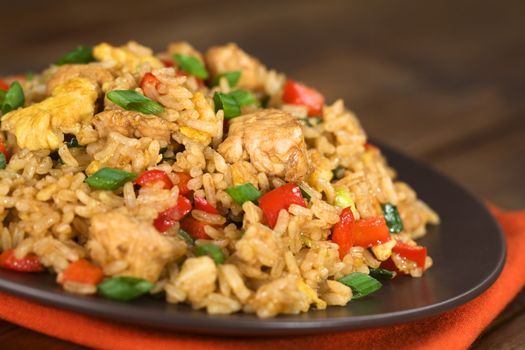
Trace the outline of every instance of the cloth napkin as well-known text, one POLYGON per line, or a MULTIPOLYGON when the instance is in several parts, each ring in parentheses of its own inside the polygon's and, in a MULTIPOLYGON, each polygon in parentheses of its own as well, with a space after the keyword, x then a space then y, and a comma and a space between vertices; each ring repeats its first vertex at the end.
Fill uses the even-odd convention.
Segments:
POLYGON ((423 320, 392 326, 372 329, 315 335, 287 337, 241 338, 224 338, 199 335, 189 335, 173 332, 153 330, 104 320, 38 304, 0 292, 0 318, 48 335, 91 347, 128 350, 139 349, 201 349, 205 350, 226 349, 244 349, 249 350, 279 348, 290 350, 319 349, 412 349, 466 349, 492 320, 496 317, 521 289, 525 283, 525 221, 525 210, 514 212, 504 212, 495 208, 490 209, 500 223, 506 235, 508 251, 506 264, 499 278, 488 290, 475 299, 453 310, 423 320))

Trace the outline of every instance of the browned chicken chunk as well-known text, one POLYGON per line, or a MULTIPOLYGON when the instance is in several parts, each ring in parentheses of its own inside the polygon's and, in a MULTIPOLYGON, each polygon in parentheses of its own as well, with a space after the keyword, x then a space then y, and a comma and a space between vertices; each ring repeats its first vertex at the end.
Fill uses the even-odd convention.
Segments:
POLYGON ((233 163, 243 160, 249 160, 259 172, 282 177, 289 182, 300 181, 306 178, 309 171, 309 162, 301 124, 289 114, 279 110, 269 109, 238 117, 231 121, 228 136, 223 143, 219 145, 218 150, 227 162, 233 163))
POLYGON ((155 115, 145 115, 138 112, 119 110, 109 110, 96 114, 93 118, 92 122, 100 137, 106 137, 111 131, 115 131, 127 137, 150 137, 154 139, 169 142, 172 131, 176 128, 175 124, 169 122, 155 115))
POLYGON ((261 90, 263 89, 266 75, 266 68, 259 61, 242 50, 235 44, 231 43, 227 45, 210 48, 206 53, 205 58, 207 66, 213 76, 226 72, 235 71, 241 71, 241 75, 238 84, 239 87, 248 89, 261 90))
POLYGON ((113 75, 107 70, 95 64, 68 64, 60 67, 57 70, 49 80, 47 84, 47 90, 49 95, 54 89, 54 88, 73 78, 81 77, 97 83, 101 86, 105 82, 113 80, 113 75))
POLYGON ((118 274, 141 278, 153 282, 157 281, 162 270, 166 264, 179 258, 186 252, 186 246, 184 242, 160 235, 152 225, 142 222, 135 218, 119 212, 114 211, 96 215, 92 218, 89 232, 90 240, 94 240, 97 244, 88 243, 88 246, 100 246, 105 250, 105 254, 99 254, 91 253, 93 260, 103 267, 112 262, 119 260, 127 262, 127 268, 118 274))

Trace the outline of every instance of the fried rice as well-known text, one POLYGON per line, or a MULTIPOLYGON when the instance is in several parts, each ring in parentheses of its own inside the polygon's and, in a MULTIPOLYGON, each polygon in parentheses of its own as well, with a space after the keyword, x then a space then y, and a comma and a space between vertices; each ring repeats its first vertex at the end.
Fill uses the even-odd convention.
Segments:
POLYGON ((420 200, 408 184, 399 181, 378 147, 370 144, 356 116, 339 100, 327 105, 319 92, 263 65, 234 44, 209 48, 204 54, 185 42, 170 43, 165 51, 157 54, 134 41, 119 47, 103 43, 91 48, 78 48, 41 73, 28 77, 6 77, 2 106, 0 163, 1 267, 22 272, 46 271, 56 275, 56 280, 68 293, 97 294, 117 300, 129 300, 144 294, 163 294, 167 303, 185 303, 212 314, 253 313, 262 318, 345 305, 364 291, 344 277, 376 275, 380 270, 419 278, 433 263, 429 255, 414 240, 424 235, 428 224, 438 224, 439 216, 420 200), (22 87, 23 103, 12 103, 17 83, 22 87), (122 296, 114 291, 127 288, 122 296), (107 184, 120 176, 118 183, 107 184))

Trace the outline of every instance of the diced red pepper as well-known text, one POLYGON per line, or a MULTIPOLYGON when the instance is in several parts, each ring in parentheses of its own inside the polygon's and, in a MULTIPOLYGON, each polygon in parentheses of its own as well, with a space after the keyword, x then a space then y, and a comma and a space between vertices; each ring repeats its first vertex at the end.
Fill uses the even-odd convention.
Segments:
POLYGON ((332 232, 332 241, 339 245, 339 255, 341 260, 346 255, 352 246, 353 242, 355 227, 355 220, 351 209, 349 207, 342 210, 340 217, 340 221, 334 225, 332 232))
POLYGON ((303 84, 294 81, 289 79, 287 80, 285 85, 282 99, 285 103, 290 104, 306 106, 308 110, 308 116, 321 116, 324 104, 324 99, 323 95, 316 90, 303 84))
POLYGON ((169 189, 173 188, 173 184, 168 175, 164 171, 156 169, 148 170, 143 173, 136 179, 134 183, 142 187, 152 186, 151 185, 157 182, 163 182, 164 188, 169 189))
POLYGON ((96 285, 102 280, 104 276, 103 272, 101 268, 91 263, 84 259, 80 259, 68 265, 68 266, 64 271, 62 275, 61 283, 68 281, 76 282, 86 284, 96 285))
POLYGON ((187 72, 183 71, 178 69, 175 75, 178 76, 184 76, 189 77, 193 76, 196 80, 199 87, 204 87, 205 85, 203 80, 192 75, 187 72))
POLYGON ((0 267, 6 269, 22 272, 40 272, 44 270, 43 266, 41 264, 39 259, 36 255, 31 253, 20 259, 16 259, 13 249, 9 249, 0 254, 0 267))
POLYGON ((186 197, 179 195, 177 202, 177 205, 162 212, 158 214, 157 218, 155 219, 153 223, 156 229, 160 232, 164 232, 173 226, 191 211, 192 206, 190 201, 186 197))
POLYGON ((160 82, 152 73, 148 72, 146 73, 145 73, 140 83, 140 86, 143 90, 145 86, 146 85, 153 85, 156 89, 160 83, 160 82))
POLYGON ((4 143, 0 141, 0 152, 4 154, 6 161, 8 161, 10 157, 10 155, 6 148, 4 143))
POLYGON ((179 189, 179 193, 185 196, 189 195, 192 191, 188 189, 187 185, 189 180, 193 179, 192 178, 188 173, 182 172, 175 172, 175 174, 179 177, 179 181, 178 185, 179 189))
POLYGON ((214 226, 206 222, 200 221, 194 218, 190 215, 183 219, 180 224, 182 229, 189 233, 189 234, 196 239, 211 239, 205 232, 204 227, 207 226, 214 226))
POLYGON ((364 144, 364 147, 365 151, 373 150, 377 149, 377 146, 376 146, 372 144, 367 142, 367 143, 364 144))
POLYGON ((259 206, 263 211, 264 217, 269 226, 273 228, 277 221, 279 213, 282 209, 287 210, 292 204, 296 204, 305 207, 307 206, 299 187, 294 183, 288 183, 265 194, 259 198, 259 206))
POLYGON ((0 79, 0 90, 7 91, 9 88, 9 84, 7 84, 4 80, 0 79))
POLYGON ((166 67, 173 67, 174 65, 174 64, 173 60, 169 59, 161 59, 161 61, 164 65, 166 67))
POLYGON ((392 250, 393 252, 397 253, 402 257, 406 259, 414 262, 421 268, 425 268, 425 262, 427 254, 427 248, 419 246, 412 246, 398 241, 392 250))
POLYGON ((394 262, 391 258, 388 258, 388 259, 382 262, 381 261, 380 268, 382 268, 391 271, 396 272, 396 275, 402 274, 406 274, 405 273, 398 269, 394 262))
POLYGON ((387 242, 391 239, 390 233, 385 221, 381 215, 380 217, 374 217, 363 219, 357 221, 355 227, 354 241, 354 245, 367 248, 370 247, 387 242))
POLYGON ((204 198, 195 196, 194 199, 194 205, 196 209, 204 211, 211 214, 219 214, 218 210, 214 207, 204 198))

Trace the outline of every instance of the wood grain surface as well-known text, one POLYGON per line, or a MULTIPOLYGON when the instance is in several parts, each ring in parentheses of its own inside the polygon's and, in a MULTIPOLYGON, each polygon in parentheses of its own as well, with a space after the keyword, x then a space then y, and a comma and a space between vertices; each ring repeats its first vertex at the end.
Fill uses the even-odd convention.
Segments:
MULTIPOLYGON (((202 50, 211 45, 234 41, 271 67, 287 72, 289 76, 317 87, 331 101, 340 97, 357 113, 369 134, 435 166, 481 197, 507 209, 525 208, 525 20, 525 1, 378 1, 272 1, 255 2, 227 0, 219 1, 102 1, 76 2, 63 0, 50 2, 23 1, 9 2, 9 11, 0 11, 0 75, 40 70, 77 44, 91 45, 103 41, 120 44, 132 38, 157 50, 163 49, 168 41, 187 40, 202 50)), ((525 349, 525 295, 523 291, 473 344, 471 349, 525 349)), ((80 349, 80 346, 42 335, 0 320, 0 342, 2 349, 17 348, 80 349)))

